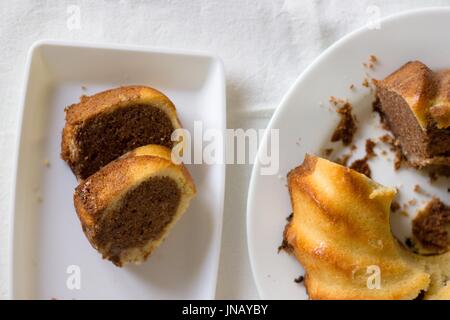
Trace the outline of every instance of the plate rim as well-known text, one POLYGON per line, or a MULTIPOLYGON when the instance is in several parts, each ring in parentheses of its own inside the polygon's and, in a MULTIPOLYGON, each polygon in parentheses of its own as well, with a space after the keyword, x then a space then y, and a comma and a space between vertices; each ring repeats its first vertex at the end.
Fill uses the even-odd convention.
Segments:
MULTIPOLYGON (((8 283, 6 286, 7 290, 6 299, 12 300, 17 298, 15 281, 16 273, 14 269, 16 262, 14 249, 18 245, 14 242, 17 225, 16 217, 17 196, 18 192, 17 187, 17 178, 19 167, 19 161, 22 137, 22 131, 26 98, 30 83, 30 75, 32 60, 39 48, 47 46, 60 47, 102 49, 116 51, 130 52, 151 53, 195 57, 210 59, 213 64, 217 65, 220 81, 219 96, 220 103, 218 106, 222 118, 220 130, 226 130, 227 116, 226 85, 226 76, 224 64, 222 60, 218 55, 201 51, 189 50, 154 46, 134 45, 116 43, 98 42, 88 42, 72 40, 62 40, 46 38, 37 40, 31 45, 27 52, 24 71, 22 78, 16 122, 17 125, 15 133, 16 140, 13 151, 12 182, 10 187, 11 193, 10 201, 11 205, 8 216, 9 220, 7 254, 9 260, 7 264, 9 269, 6 273, 8 283)), ((220 178, 222 182, 218 188, 220 200, 217 206, 220 215, 218 225, 218 249, 214 257, 214 262, 212 268, 215 275, 208 293, 208 299, 215 299, 219 274, 220 260, 221 255, 224 212, 225 184, 226 184, 226 165, 217 165, 220 172, 220 178)), ((223 158, 221 163, 224 163, 225 152, 221 154, 223 158)))
MULTIPOLYGON (((255 259, 252 247, 254 247, 253 232, 250 222, 255 214, 254 205, 256 201, 256 185, 257 173, 260 168, 260 163, 259 159, 263 149, 263 147, 266 143, 268 138, 268 132, 273 126, 285 108, 292 95, 296 92, 297 88, 302 81, 311 73, 315 66, 319 64, 336 49, 350 41, 360 34, 370 31, 366 24, 348 33, 337 40, 317 56, 300 74, 294 81, 282 98, 280 102, 275 109, 273 114, 269 121, 259 146, 252 170, 249 183, 247 200, 246 217, 247 249, 253 278, 258 294, 261 299, 265 299, 261 285, 255 271, 255 259)), ((412 17, 416 15, 439 13, 445 12, 450 15, 450 7, 442 6, 432 6, 421 8, 407 10, 392 14, 376 20, 381 24, 407 17, 412 17)))

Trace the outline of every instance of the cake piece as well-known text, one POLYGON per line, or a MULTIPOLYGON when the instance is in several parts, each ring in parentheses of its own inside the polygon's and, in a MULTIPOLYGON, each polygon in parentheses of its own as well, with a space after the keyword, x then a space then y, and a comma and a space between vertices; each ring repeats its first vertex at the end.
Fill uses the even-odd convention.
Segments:
POLYGON ((389 215, 391 202, 396 193, 396 189, 383 187, 358 172, 323 159, 307 155, 302 165, 288 173, 288 184, 294 214, 284 233, 285 240, 294 248, 294 254, 306 270, 305 285, 311 299, 413 299, 429 286, 429 277, 408 255, 406 251, 401 250, 400 245, 392 236, 389 224, 389 215), (383 282, 379 289, 369 288, 367 284, 367 273, 371 265, 380 268, 383 282))
POLYGON ((420 168, 430 166, 450 166, 450 69, 437 72, 434 72, 418 60, 407 63, 383 80, 374 82, 377 88, 377 96, 379 100, 378 110, 385 123, 395 136, 399 142, 403 153, 408 162, 415 167, 420 168))
POLYGON ((174 143, 171 139, 171 135, 174 130, 182 127, 177 117, 175 106, 164 94, 152 88, 141 86, 127 86, 98 93, 92 96, 83 96, 79 104, 74 104, 66 108, 66 124, 62 133, 61 158, 66 161, 79 180, 85 179, 105 165, 127 152, 144 145, 157 144, 172 148, 174 143))
POLYGON ((304 162, 288 174, 288 184, 293 211, 293 215, 286 226, 283 236, 285 244, 305 268, 305 286, 311 299, 415 299, 423 296, 424 299, 448 299, 450 291, 446 280, 450 274, 450 252, 439 256, 429 257, 419 256, 408 250, 392 235, 389 221, 391 204, 397 189, 382 186, 362 174, 348 168, 318 157, 306 155, 304 162))
POLYGON ((148 145, 136 149, 124 155, 105 166, 82 182, 75 190, 74 199, 74 204, 84 232, 93 247, 99 251, 104 257, 118 266, 128 263, 141 263, 159 246, 170 230, 185 211, 196 192, 194 183, 186 168, 182 164, 178 165, 171 162, 171 151, 167 147, 156 145, 148 145))
POLYGON ((419 211, 418 215, 413 219, 413 234, 417 244, 419 245, 420 252, 427 254, 431 254, 442 253, 448 251, 450 247, 450 239, 449 235, 450 227, 450 206, 445 205, 442 201, 437 198, 432 198, 423 209, 419 211))

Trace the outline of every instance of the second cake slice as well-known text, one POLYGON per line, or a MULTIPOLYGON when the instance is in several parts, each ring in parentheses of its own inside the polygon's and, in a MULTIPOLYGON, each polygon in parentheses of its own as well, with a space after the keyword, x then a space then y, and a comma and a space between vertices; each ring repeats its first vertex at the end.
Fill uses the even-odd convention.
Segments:
POLYGON ((189 205, 190 201, 196 194, 195 186, 191 177, 184 165, 179 165, 172 163, 170 150, 166 147, 155 145, 148 145, 134 150, 107 165, 84 181, 76 188, 74 196, 75 207, 85 233, 92 246, 98 250, 105 258, 110 260, 119 267, 126 263, 139 263, 145 260, 164 239, 171 228, 182 215, 189 205))

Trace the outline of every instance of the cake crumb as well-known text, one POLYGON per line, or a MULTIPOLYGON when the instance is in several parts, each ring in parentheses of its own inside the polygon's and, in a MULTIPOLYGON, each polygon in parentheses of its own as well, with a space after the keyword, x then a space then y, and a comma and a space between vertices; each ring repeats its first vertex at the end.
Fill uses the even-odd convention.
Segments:
POLYGON ((350 90, 355 90, 356 88, 357 87, 353 84, 352 83, 349 87, 350 90))
POLYGON ((390 150, 394 152, 395 153, 394 164, 394 169, 398 171, 401 167, 405 159, 401 149, 401 147, 399 143, 393 136, 389 134, 385 134, 379 138, 380 141, 390 146, 390 150))
POLYGON ((281 244, 278 248, 278 253, 281 253, 279 252, 284 251, 289 254, 293 252, 293 248, 288 242, 286 239, 286 235, 287 229, 293 217, 293 211, 286 219, 287 223, 288 222, 285 227, 283 234, 283 239, 281 244))
POLYGON ((371 178, 371 170, 369 164, 367 163, 368 159, 369 158, 365 157, 364 158, 356 160, 351 164, 349 168, 354 170, 362 174, 363 174, 369 178, 371 178))
POLYGON ((438 179, 438 175, 435 171, 431 171, 430 173, 429 171, 429 178, 431 183, 436 181, 438 179))
POLYGON ((369 61, 374 64, 378 63, 378 59, 375 55, 371 54, 369 57, 369 61))
POLYGON ((415 300, 424 300, 426 292, 426 290, 421 290, 416 298, 412 299, 415 300))
POLYGON ((304 281, 304 277, 305 276, 301 275, 293 280, 295 281, 293 282, 298 283, 302 283, 304 281))
POLYGON ((416 184, 414 187, 413 191, 419 194, 429 197, 431 197, 431 194, 424 190, 421 186, 416 184))
POLYGON ((384 115, 381 111, 381 102, 379 98, 377 97, 375 97, 374 101, 372 103, 372 112, 374 112, 380 115, 380 117, 384 116, 384 115))
POLYGON ((400 204, 396 201, 393 201, 391 204, 391 210, 392 212, 396 212, 401 208, 400 204))
POLYGON ((330 96, 329 101, 332 105, 336 106, 340 105, 344 105, 348 103, 348 101, 344 99, 338 98, 334 96, 330 96))
POLYGON ((391 145, 393 144, 395 139, 390 134, 386 134, 382 136, 379 139, 381 142, 391 145))
POLYGON ((401 150, 402 149, 396 149, 395 153, 394 164, 394 168, 395 170, 399 170, 401 168, 404 158, 403 154, 401 150))
POLYGON ((334 162, 343 166, 347 166, 348 162, 349 158, 350 160, 351 155, 350 154, 346 154, 344 155, 343 155, 336 159, 334 162))
POLYGON ((289 253, 290 252, 292 251, 292 248, 287 241, 288 240, 283 239, 281 245, 278 246, 277 252, 280 253, 281 251, 285 251, 289 253))
POLYGON ((332 148, 328 148, 324 150, 324 154, 327 158, 328 157, 333 153, 334 149, 332 148))
POLYGON ((338 107, 337 112, 341 118, 339 123, 334 132, 331 138, 331 141, 334 142, 340 141, 347 146, 351 144, 353 140, 354 135, 357 129, 354 116, 352 114, 352 105, 346 101, 342 106, 338 107))
MULTIPOLYGON (((376 145, 374 141, 370 139, 368 139, 367 138, 365 147, 366 155, 361 159, 355 160, 349 167, 349 168, 367 176, 367 177, 371 178, 371 173, 372 175, 371 169, 368 163, 369 159, 373 158, 376 155, 374 151, 375 145, 376 145)), ((352 144, 351 151, 352 151, 356 150, 356 146, 352 144)))
POLYGON ((87 87, 84 85, 82 85, 81 88, 83 91, 87 91, 87 87))
POLYGON ((363 86, 367 88, 369 88, 369 82, 367 77, 365 78, 364 79, 362 83, 362 87, 363 86))
POLYGON ((399 214, 405 217, 409 217, 409 213, 405 210, 401 210, 400 209, 399 214))
POLYGON ((50 167, 50 161, 48 159, 44 159, 43 163, 45 167, 48 167, 46 168, 50 167))
POLYGON ((389 126, 386 119, 384 114, 382 111, 381 106, 381 102, 379 98, 377 97, 376 97, 372 104, 372 111, 375 113, 379 115, 381 128, 386 131, 390 131, 389 126))
POLYGON ((373 69, 378 62, 378 60, 375 55, 370 55, 368 59, 368 62, 364 62, 363 64, 364 68, 369 69, 373 69))
POLYGON ((425 207, 424 209, 420 210, 413 222, 413 234, 415 238, 424 248, 431 250, 437 253, 443 252, 447 250, 450 243, 447 230, 450 225, 450 206, 445 205, 439 198, 433 198, 425 207))
POLYGON ((375 157, 376 156, 376 152, 375 154, 374 149, 376 145, 376 143, 372 140, 367 138, 365 146, 366 156, 369 158, 375 157))
POLYGON ((405 239, 405 245, 408 247, 406 248, 412 249, 414 248, 414 244, 411 238, 410 239, 409 237, 405 239))

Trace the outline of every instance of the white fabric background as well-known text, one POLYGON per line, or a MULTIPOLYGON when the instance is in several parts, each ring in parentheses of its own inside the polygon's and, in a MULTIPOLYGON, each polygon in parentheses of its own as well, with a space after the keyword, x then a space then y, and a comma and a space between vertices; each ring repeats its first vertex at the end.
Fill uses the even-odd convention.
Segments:
MULTIPOLYGON (((398 1, 378 0, 233 0, 229 1, 217 0, 190 1, 172 0, 137 1, 111 0, 94 1, 82 0, 58 1, 38 1, 34 0, 12 1, 1 0, 0 5, 0 229, 0 299, 7 297, 8 246, 9 214, 12 202, 11 195, 13 176, 12 171, 19 97, 23 83, 26 54, 32 43, 42 38, 69 39, 93 42, 107 42, 199 50, 216 54, 224 60, 227 79, 227 124, 229 128, 264 128, 277 104, 294 80, 317 55, 334 42, 347 33, 370 22, 379 10, 381 17, 409 9, 428 6, 450 5, 450 0, 402 0, 398 1), (81 30, 70 30, 67 26, 69 5, 79 5, 81 15, 81 30)), ((217 293, 217 299, 249 299, 258 297, 250 269, 246 241, 246 198, 251 169, 250 165, 231 165, 227 167, 223 239, 217 293)))

